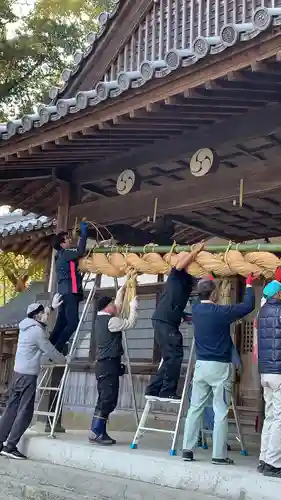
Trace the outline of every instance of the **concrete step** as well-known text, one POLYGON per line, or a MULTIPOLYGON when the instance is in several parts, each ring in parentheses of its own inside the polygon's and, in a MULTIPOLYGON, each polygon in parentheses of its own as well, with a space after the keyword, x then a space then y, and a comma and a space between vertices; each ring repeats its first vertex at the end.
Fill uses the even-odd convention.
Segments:
MULTIPOLYGON (((0 500, 144 500, 158 500, 161 496, 161 500, 186 500, 187 492, 177 489, 165 488, 151 484, 147 484, 129 479, 124 479, 96 473, 33 460, 23 461, 15 461, 0 457, 0 500)), ((214 497, 202 495, 196 492, 189 492, 188 500, 214 500, 214 497)))

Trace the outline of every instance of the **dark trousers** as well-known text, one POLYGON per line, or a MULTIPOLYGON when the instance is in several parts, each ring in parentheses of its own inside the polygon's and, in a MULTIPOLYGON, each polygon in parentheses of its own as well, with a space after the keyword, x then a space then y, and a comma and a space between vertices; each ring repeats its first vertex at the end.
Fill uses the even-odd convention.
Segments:
POLYGON ((63 296, 63 302, 59 308, 58 314, 55 326, 50 336, 50 341, 56 348, 61 353, 66 344, 69 340, 76 329, 78 325, 79 321, 79 308, 80 296, 76 294, 68 294, 63 296))
POLYGON ((150 395, 165 397, 168 397, 175 394, 177 389, 183 357, 183 344, 182 335, 178 328, 161 321, 156 320, 152 321, 155 334, 155 339, 159 347, 163 363, 155 376, 153 376, 150 384, 147 388, 146 393, 150 395))
POLYGON ((101 361, 97 361, 95 374, 96 374, 98 394, 98 399, 96 404, 95 413, 94 417, 100 417, 107 419, 110 413, 114 411, 117 405, 118 400, 119 386, 119 379, 121 367, 121 358, 109 358, 101 361))
POLYGON ((33 417, 36 392, 37 375, 25 375, 17 373, 14 373, 9 392, 9 398, 4 412, 0 422, 0 443, 7 441, 7 447, 12 450, 16 447, 22 436, 29 426, 33 417))

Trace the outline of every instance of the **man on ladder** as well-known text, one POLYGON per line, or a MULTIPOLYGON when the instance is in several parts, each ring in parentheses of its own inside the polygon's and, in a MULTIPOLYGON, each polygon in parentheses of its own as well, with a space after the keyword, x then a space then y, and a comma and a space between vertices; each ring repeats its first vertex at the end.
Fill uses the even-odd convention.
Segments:
POLYGON ((194 281, 191 275, 187 271, 189 266, 203 248, 204 244, 199 244, 194 251, 189 254, 183 253, 179 257, 176 265, 171 270, 165 286, 165 290, 160 300, 152 317, 152 321, 155 334, 155 339, 159 346, 163 361, 157 373, 153 378, 146 390, 146 398, 159 398, 162 400, 181 399, 176 393, 180 374, 183 357, 183 342, 181 333, 179 327, 184 316, 184 312, 192 290, 194 281))
POLYGON ((232 366, 233 344, 230 332, 230 324, 254 311, 255 305, 255 296, 252 286, 257 277, 250 275, 246 281, 246 290, 243 303, 233 305, 216 305, 216 286, 213 278, 203 279, 199 281, 197 288, 199 296, 201 302, 192 306, 192 318, 194 329, 196 356, 196 363, 194 373, 191 402, 185 425, 183 444, 183 460, 188 461, 193 461, 193 450, 197 444, 198 436, 203 412, 211 393, 213 393, 214 425, 213 434, 213 453, 212 464, 234 464, 233 460, 227 457, 228 414, 232 392, 232 366))
POLYGON ((59 309, 55 326, 50 336, 51 343, 55 346, 58 351, 62 352, 65 346, 78 326, 79 320, 79 302, 83 299, 82 276, 78 269, 78 263, 80 258, 85 254, 88 231, 88 226, 86 222, 80 222, 80 240, 77 248, 73 247, 73 242, 67 232, 61 232, 55 235, 53 247, 57 252, 55 259, 55 265, 58 288, 58 292, 62 297, 62 303, 59 309))
POLYGON ((137 301, 135 297, 130 303, 130 310, 128 319, 124 319, 119 316, 121 312, 124 295, 125 287, 124 285, 117 293, 115 301, 111 298, 105 296, 100 298, 98 302, 98 311, 95 323, 96 355, 96 374, 98 394, 98 398, 91 427, 91 435, 89 439, 90 443, 104 445, 112 445, 117 442, 108 436, 106 426, 109 415, 115 410, 118 401, 119 385, 119 377, 125 375, 125 367, 121 362, 121 358, 123 354, 122 337, 122 333, 134 327, 137 319, 137 301))

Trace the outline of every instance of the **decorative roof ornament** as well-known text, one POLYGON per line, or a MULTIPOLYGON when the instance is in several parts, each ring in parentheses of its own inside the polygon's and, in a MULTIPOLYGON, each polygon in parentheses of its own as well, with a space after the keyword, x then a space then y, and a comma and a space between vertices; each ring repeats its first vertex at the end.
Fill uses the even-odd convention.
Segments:
POLYGON ((193 176, 197 177, 201 177, 206 175, 217 171, 219 167, 219 159, 215 151, 208 148, 204 148, 197 151, 192 157, 190 161, 190 171, 193 176))
POLYGON ((117 79, 117 85, 120 87, 121 91, 125 91, 129 89, 131 85, 132 81, 138 80, 138 79, 142 78, 142 76, 141 71, 131 71, 127 72, 123 71, 118 74, 117 79))
POLYGON ((221 40, 219 36, 207 37, 199 36, 194 40, 193 45, 193 51, 197 58, 203 58, 207 56, 211 50, 212 47, 221 44, 221 40))
POLYGON ((252 38, 251 34, 255 34, 256 31, 253 23, 242 23, 240 24, 227 24, 223 26, 220 32, 220 37, 223 44, 227 47, 233 46, 240 41, 244 41, 252 38))
MULTIPOLYGON (((79 91, 76 95, 76 105, 79 110, 81 110, 86 109, 88 105, 94 105, 90 102, 97 99, 97 94, 96 90, 91 90, 89 91, 79 91)), ((99 102, 99 97, 98 100, 99 102)))
POLYGON ((35 114, 24 115, 22 119, 22 123, 23 131, 26 132, 31 130, 34 125, 35 127, 35 122, 40 122, 40 117, 38 113, 33 113, 35 114))
POLYGON ((167 65, 165 61, 166 60, 156 60, 152 61, 146 60, 141 64, 140 68, 140 72, 142 77, 145 81, 151 80, 157 70, 160 70, 168 66, 167 65))
POLYGON ((40 105, 39 109, 38 107, 38 112, 40 116, 40 121, 41 125, 42 125, 48 122, 51 118, 57 114, 57 106, 53 105, 46 106, 42 105, 40 105))
POLYGON ((111 90, 114 90, 119 87, 118 86, 117 80, 113 80, 115 81, 108 81, 100 82, 97 84, 95 89, 98 97, 102 101, 107 99, 111 90))
POLYGON ((275 8, 260 7, 255 10, 255 11, 252 18, 252 21, 256 29, 263 31, 269 28, 272 24, 276 25, 280 25, 281 23, 281 7, 275 8))
POLYGON ((194 53, 192 49, 188 48, 190 49, 173 49, 169 50, 165 57, 165 62, 168 67, 172 70, 174 70, 178 69, 183 62, 183 60, 189 59, 193 57, 194 57, 194 53))
POLYGON ((57 112, 60 117, 63 117, 67 115, 71 107, 76 106, 76 98, 74 97, 75 98, 63 99, 58 100, 56 107, 57 108, 57 112))

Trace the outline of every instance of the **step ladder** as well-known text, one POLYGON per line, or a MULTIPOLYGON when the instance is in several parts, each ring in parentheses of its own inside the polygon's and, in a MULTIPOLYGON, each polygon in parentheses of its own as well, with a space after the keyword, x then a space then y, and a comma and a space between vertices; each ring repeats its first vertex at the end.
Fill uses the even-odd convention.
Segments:
MULTIPOLYGON (((39 399, 37 403, 34 415, 47 417, 50 427, 50 437, 54 437, 55 429, 58 420, 62 409, 64 392, 70 371, 70 367, 68 363, 63 365, 57 364, 47 363, 43 365, 41 372, 42 372, 37 388, 38 393, 39 391, 39 399), (55 392, 57 395, 54 399, 49 411, 43 411, 39 410, 41 402, 46 392, 55 392), (59 367, 64 369, 63 374, 59 384, 56 388, 51 385, 53 369, 59 367)), ((69 353, 68 354, 71 359, 79 345, 79 333, 88 313, 89 307, 95 295, 97 286, 96 285, 96 279, 92 280, 88 278, 83 289, 85 290, 87 284, 93 281, 93 285, 89 292, 87 299, 82 311, 77 328, 74 334, 69 353)))
MULTIPOLYGON (((70 372, 70 368, 69 364, 59 365, 50 363, 43 366, 41 378, 37 387, 37 390, 40 395, 34 415, 43 416, 47 417, 50 427, 50 437, 55 437, 55 428, 62 410, 63 404, 63 398, 65 389, 70 372), (40 404, 46 392, 53 392, 58 395, 54 399, 49 411, 43 411, 39 410, 40 404), (63 367, 64 371, 58 387, 52 387, 51 382, 53 369, 57 367, 63 367)), ((97 279, 91 280, 88 278, 85 285, 84 290, 90 281, 94 281, 93 285, 89 292, 87 299, 82 311, 77 328, 74 334, 69 353, 70 360, 72 358, 79 345, 79 335, 81 327, 85 320, 91 303, 95 296, 97 287, 97 279)), ((137 427, 139 424, 139 420, 136 401, 135 393, 133 384, 131 366, 129 356, 128 345, 125 331, 122 335, 124 350, 124 360, 126 365, 129 378, 129 382, 132 394, 133 405, 136 423, 137 427)), ((118 290, 118 282, 116 282, 116 287, 118 290)))
MULTIPOLYGON (((131 445, 131 449, 137 449, 140 440, 146 432, 156 432, 170 435, 172 438, 172 444, 169 453, 171 457, 177 455, 178 442, 182 419, 183 419, 184 413, 187 414, 188 406, 188 392, 192 379, 192 372, 194 364, 195 354, 195 341, 193 337, 184 383, 181 399, 177 400, 171 399, 166 399, 150 396, 145 396, 146 402, 139 424, 131 445), (146 427, 146 423, 150 413, 152 410, 155 402, 178 406, 177 417, 174 429, 175 430, 146 427)), ((231 398, 231 405, 230 407, 233 411, 238 434, 237 439, 240 444, 242 455, 246 456, 247 452, 244 445, 244 441, 239 417, 233 396, 231 398)), ((205 429, 200 429, 203 448, 208 448, 205 436, 205 429)), ((160 369, 163 359, 159 366, 160 369)))

